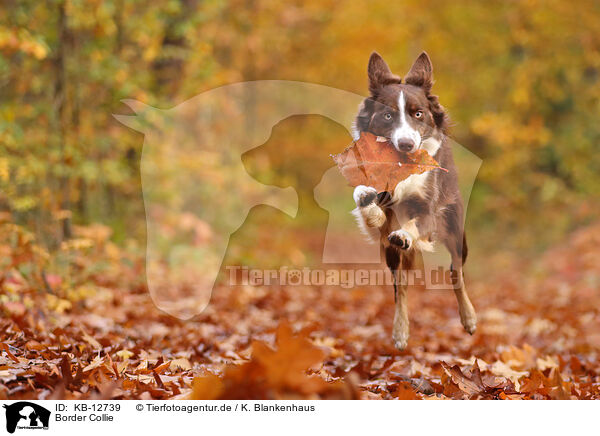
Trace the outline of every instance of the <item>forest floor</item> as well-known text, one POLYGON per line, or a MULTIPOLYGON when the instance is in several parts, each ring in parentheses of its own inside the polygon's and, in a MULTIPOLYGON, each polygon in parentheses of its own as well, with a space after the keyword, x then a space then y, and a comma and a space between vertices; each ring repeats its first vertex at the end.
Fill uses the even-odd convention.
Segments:
POLYGON ((576 231, 564 244, 549 251, 534 264, 511 263, 504 273, 491 274, 487 280, 469 282, 469 293, 479 315, 478 330, 472 337, 463 331, 452 292, 423 291, 409 295, 410 337, 408 348, 400 353, 392 345, 393 294, 388 287, 342 289, 338 287, 218 287, 208 307, 201 315, 185 322, 157 310, 143 281, 143 259, 128 258, 111 244, 105 242, 91 253, 70 260, 76 267, 67 278, 53 273, 37 277, 30 265, 47 261, 31 239, 11 226, 0 245, 1 256, 7 260, 0 273, 0 398, 23 399, 101 398, 126 399, 262 399, 281 398, 448 399, 600 399, 600 224, 576 231), (98 265, 105 261, 111 264, 102 270, 98 265))

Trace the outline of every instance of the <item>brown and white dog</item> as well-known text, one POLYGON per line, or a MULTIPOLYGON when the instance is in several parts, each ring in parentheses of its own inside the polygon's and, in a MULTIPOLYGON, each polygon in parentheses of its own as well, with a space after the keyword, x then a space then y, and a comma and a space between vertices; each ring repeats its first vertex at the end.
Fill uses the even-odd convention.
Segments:
POLYGON ((393 74, 381 56, 374 52, 369 59, 368 72, 370 96, 361 103, 354 127, 355 138, 365 131, 386 138, 400 151, 408 153, 424 148, 447 171, 429 171, 419 175, 413 175, 398 184, 392 193, 378 193, 374 188, 362 185, 355 188, 353 196, 357 206, 353 212, 362 230, 379 243, 394 277, 395 311, 393 338, 396 347, 402 351, 406 346, 409 335, 409 324, 407 310, 407 292, 410 284, 401 279, 402 270, 407 271, 415 266, 418 251, 431 251, 435 243, 443 243, 451 255, 452 284, 458 303, 461 322, 467 332, 473 334, 476 328, 476 314, 464 288, 462 268, 467 256, 467 247, 463 224, 464 208, 458 185, 457 171, 453 159, 451 147, 446 138, 449 125, 449 119, 437 96, 430 94, 433 83, 432 65, 429 56, 424 52, 418 57, 402 82, 401 78, 393 74))

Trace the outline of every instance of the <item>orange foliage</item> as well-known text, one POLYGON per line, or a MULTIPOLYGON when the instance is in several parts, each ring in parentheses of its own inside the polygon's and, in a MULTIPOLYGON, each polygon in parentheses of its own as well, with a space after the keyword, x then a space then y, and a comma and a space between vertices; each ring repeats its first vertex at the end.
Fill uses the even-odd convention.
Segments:
MULTIPOLYGON (((600 365, 596 351, 600 345, 599 296, 590 278, 596 273, 599 225, 574 233, 567 244, 550 251, 534 269, 520 263, 486 281, 469 284, 481 320, 475 336, 466 336, 453 309, 454 297, 442 292, 418 292, 411 294, 411 343, 403 353, 394 349, 391 338, 393 295, 387 287, 358 287, 348 291, 335 286, 223 287, 216 289, 206 312, 188 322, 171 317, 157 310, 139 278, 140 261, 105 242, 91 248, 84 238, 67 248, 75 265, 69 274, 39 271, 28 267, 38 249, 32 238, 0 238, 0 251, 8 253, 9 265, 0 272, 0 397, 15 399, 38 398, 65 398, 164 399, 171 398, 228 399, 346 398, 383 399, 600 399, 600 365), (87 271, 101 259, 112 259, 103 273, 87 271)), ((101 241, 106 232, 89 229, 80 234, 101 241)))

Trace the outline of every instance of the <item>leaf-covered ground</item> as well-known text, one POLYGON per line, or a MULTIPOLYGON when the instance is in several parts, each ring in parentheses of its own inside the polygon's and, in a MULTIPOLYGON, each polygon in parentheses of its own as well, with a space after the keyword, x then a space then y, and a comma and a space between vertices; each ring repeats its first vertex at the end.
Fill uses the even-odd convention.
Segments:
POLYGON ((190 398, 205 399, 228 398, 248 399, 291 398, 434 399, 600 399, 600 312, 600 225, 582 229, 532 265, 508 261, 498 273, 491 273, 487 280, 468 283, 480 319, 477 333, 471 337, 462 330, 452 292, 420 292, 409 295, 411 335, 407 351, 397 352, 392 345, 393 296, 388 288, 290 287, 219 287, 205 313, 186 322, 157 311, 144 284, 142 259, 126 255, 107 240, 101 228, 79 230, 80 237, 62 247, 63 252, 72 253, 65 275, 44 272, 48 257, 22 229, 4 223, 0 251, 4 263, 0 272, 0 398, 136 398, 147 399, 190 398))

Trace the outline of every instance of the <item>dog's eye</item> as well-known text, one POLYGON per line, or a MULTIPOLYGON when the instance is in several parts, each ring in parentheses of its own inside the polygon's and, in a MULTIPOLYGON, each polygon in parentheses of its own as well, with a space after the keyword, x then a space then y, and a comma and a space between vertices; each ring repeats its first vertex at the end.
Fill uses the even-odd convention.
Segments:
POLYGON ((385 113, 384 115, 384 119, 388 121, 392 119, 392 117, 391 113, 385 113))
POLYGON ((423 112, 419 110, 420 111, 416 111, 414 115, 416 119, 417 118, 421 118, 423 116, 423 112))

